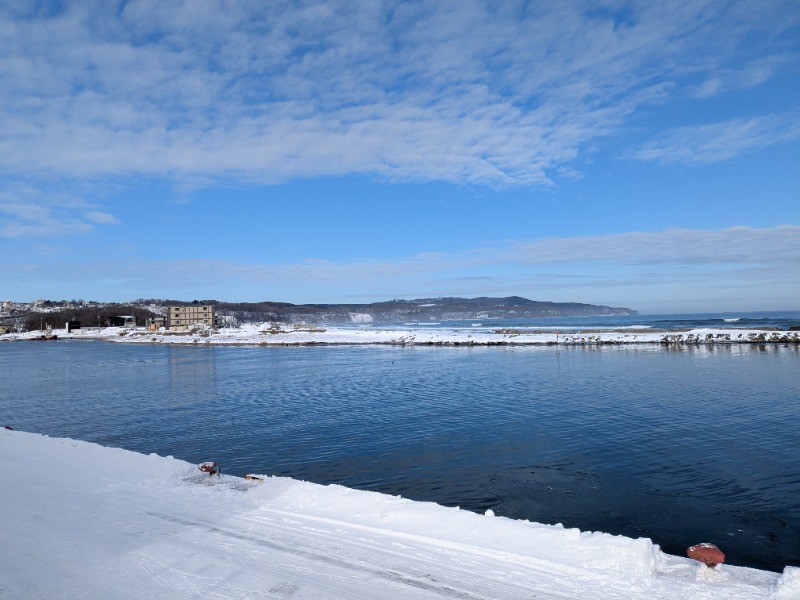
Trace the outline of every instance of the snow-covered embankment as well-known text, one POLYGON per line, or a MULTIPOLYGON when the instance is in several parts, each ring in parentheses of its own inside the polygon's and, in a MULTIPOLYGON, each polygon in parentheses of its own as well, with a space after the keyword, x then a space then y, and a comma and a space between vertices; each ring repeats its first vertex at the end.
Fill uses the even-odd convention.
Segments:
MULTIPOLYGON (((734 329, 698 329, 682 331, 663 331, 646 329, 628 329, 555 332, 523 329, 449 328, 445 327, 425 328, 362 328, 307 326, 278 326, 274 324, 248 324, 236 329, 202 330, 191 332, 146 332, 141 330, 118 328, 79 330, 68 334, 62 330, 52 332, 62 339, 96 339, 132 343, 283 346, 288 345, 387 345, 496 346, 552 345, 573 346, 633 344, 655 344, 684 346, 777 343, 800 344, 800 331, 777 331, 734 329)), ((17 336, 9 334, 0 339, 35 337, 38 332, 17 336)))
POLYGON ((3 521, 0 549, 0 598, 172 598, 207 597, 242 598, 267 597, 318 598, 503 598, 706 599, 727 598, 784 600, 800 598, 800 569, 788 567, 780 574, 721 564, 715 571, 686 558, 665 555, 651 541, 517 521, 336 486, 322 486, 286 478, 268 477, 261 481, 203 475, 196 466, 170 457, 149 456, 78 441, 0 429, 0 453, 5 468, 0 492, 3 521))

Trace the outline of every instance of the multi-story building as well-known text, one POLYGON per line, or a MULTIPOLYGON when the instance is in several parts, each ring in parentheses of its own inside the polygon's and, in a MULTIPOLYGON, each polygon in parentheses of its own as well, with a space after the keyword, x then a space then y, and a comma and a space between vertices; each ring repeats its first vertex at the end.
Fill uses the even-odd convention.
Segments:
POLYGON ((215 327, 215 305, 206 305, 190 304, 192 305, 174 306, 168 306, 167 319, 166 325, 167 329, 176 331, 187 330, 195 326, 200 326, 215 327))

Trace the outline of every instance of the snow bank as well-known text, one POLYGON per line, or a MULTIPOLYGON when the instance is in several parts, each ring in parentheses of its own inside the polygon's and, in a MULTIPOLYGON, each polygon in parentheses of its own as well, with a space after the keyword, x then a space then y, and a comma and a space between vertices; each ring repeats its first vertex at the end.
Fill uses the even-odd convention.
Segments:
MULTIPOLYGON (((611 344, 648 344, 693 345, 765 343, 800 343, 800 332, 735 329, 695 329, 681 332, 623 328, 605 331, 576 331, 561 333, 503 328, 499 329, 453 328, 441 327, 398 329, 331 327, 270 324, 249 324, 235 329, 221 329, 217 331, 175 332, 149 332, 120 328, 109 328, 77 331, 69 334, 62 330, 52 331, 61 339, 97 339, 134 343, 149 343, 282 346, 289 345, 360 345, 379 344, 402 345, 491 346, 542 345, 581 346, 611 344)), ((20 335, 8 334, 0 338, 7 340, 38 336, 38 332, 20 335)))
POLYGON ((204 475, 196 466, 170 457, 149 456, 68 439, 56 439, 23 432, 0 430, 0 452, 5 468, 0 500, 4 515, 0 551, 0 598, 187 598, 191 597, 258 598, 504 598, 709 599, 721 598, 786 600, 800 597, 800 569, 787 567, 782 575, 723 564, 714 571, 687 558, 666 555, 649 541, 507 519, 336 486, 324 486, 266 475, 262 481, 204 475))

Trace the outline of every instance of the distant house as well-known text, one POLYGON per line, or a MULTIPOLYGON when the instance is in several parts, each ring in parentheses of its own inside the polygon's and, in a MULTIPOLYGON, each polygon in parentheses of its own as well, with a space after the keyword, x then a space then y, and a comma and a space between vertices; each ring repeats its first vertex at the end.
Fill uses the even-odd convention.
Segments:
POLYGON ((110 317, 109 322, 110 326, 115 327, 125 327, 136 328, 136 320, 134 316, 113 316, 115 317, 110 317))
POLYGON ((215 326, 218 328, 222 327, 233 328, 239 326, 239 320, 235 316, 231 315, 221 315, 217 314, 215 317, 215 326))
POLYGON ((148 331, 159 331, 161 328, 166 326, 166 317, 152 317, 147 319, 146 326, 148 331))
POLYGON ((174 331, 185 331, 199 326, 206 327, 214 327, 215 323, 215 305, 208 305, 190 304, 192 305, 174 306, 169 306, 167 314, 167 329, 174 331))

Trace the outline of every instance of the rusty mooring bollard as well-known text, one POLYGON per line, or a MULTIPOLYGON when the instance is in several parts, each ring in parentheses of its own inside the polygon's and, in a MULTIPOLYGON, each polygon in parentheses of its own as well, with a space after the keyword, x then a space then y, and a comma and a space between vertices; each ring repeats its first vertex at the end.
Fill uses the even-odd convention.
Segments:
POLYGON ((709 543, 701 543, 696 545, 690 546, 687 550, 687 555, 693 559, 703 563, 712 568, 719 564, 725 563, 725 555, 716 545, 709 543))
POLYGON ((220 469, 219 465, 215 462, 205 462, 198 465, 198 469, 202 472, 207 473, 210 475, 220 475, 220 469))

